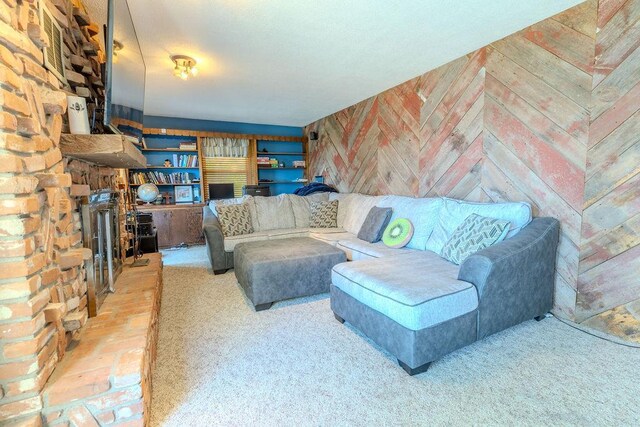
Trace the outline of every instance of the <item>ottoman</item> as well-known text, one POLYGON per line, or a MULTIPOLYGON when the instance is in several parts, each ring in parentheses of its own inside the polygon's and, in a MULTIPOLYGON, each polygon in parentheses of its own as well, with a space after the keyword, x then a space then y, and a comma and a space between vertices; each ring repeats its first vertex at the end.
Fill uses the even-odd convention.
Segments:
POLYGON ((241 243, 235 246, 234 253, 234 269, 237 280, 257 311, 268 309, 272 303, 286 299, 300 297, 329 292, 331 280, 331 271, 333 266, 346 261, 345 253, 331 245, 312 238, 305 237, 241 243))

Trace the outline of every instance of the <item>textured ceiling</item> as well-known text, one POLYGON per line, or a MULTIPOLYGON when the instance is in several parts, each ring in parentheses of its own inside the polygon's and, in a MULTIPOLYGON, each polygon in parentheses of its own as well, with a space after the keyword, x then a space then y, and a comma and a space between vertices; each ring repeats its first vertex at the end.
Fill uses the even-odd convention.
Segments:
MULTIPOLYGON (((267 1, 233 0, 128 0, 147 69, 145 105, 145 114, 203 119, 301 126, 351 105, 577 4, 583 0, 548 0, 526 1, 502 0, 406 0, 399 2, 363 0, 267 1), (171 54, 185 54, 198 59, 200 74, 195 78, 183 81, 173 76, 171 54)), ((87 5, 94 20, 104 16, 105 0, 86 0, 87 5)))

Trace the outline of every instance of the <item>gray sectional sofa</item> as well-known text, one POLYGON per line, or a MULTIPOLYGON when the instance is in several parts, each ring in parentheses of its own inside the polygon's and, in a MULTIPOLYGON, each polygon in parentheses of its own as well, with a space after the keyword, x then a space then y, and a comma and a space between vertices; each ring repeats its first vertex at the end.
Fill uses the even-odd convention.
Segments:
POLYGON ((559 232, 559 222, 551 218, 531 218, 531 207, 525 203, 478 204, 445 198, 414 198, 399 196, 370 196, 358 194, 322 193, 307 197, 289 195, 235 199, 226 203, 247 202, 255 232, 249 235, 224 238, 220 225, 211 207, 204 207, 203 229, 213 271, 219 273, 233 267, 233 250, 239 242, 260 241, 296 237, 311 237, 332 245, 344 251, 349 261, 335 266, 331 274, 331 308, 339 322, 347 321, 396 357, 400 365, 411 375, 425 371, 431 362, 454 350, 526 320, 543 317, 552 307, 556 252, 559 232), (455 229, 471 213, 510 221, 510 229, 505 240, 470 256, 460 265, 455 265, 438 255, 455 229), (356 236, 372 206, 393 207, 393 218, 408 218, 415 227, 413 238, 404 249, 390 249, 380 242, 370 243, 360 240, 356 236), (339 200, 337 229, 309 229, 310 203, 315 200, 339 200))

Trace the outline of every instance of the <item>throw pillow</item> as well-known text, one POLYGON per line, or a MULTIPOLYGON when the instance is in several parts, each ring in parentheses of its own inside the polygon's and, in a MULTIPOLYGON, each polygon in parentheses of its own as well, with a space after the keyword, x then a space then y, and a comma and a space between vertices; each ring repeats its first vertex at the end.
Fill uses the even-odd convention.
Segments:
POLYGON ((441 253, 444 258, 456 264, 461 264, 466 258, 480 250, 488 247, 503 240, 506 236, 511 222, 503 220, 485 217, 475 214, 470 214, 461 225, 457 227, 452 236, 444 246, 441 253))
POLYGON ((392 213, 392 208, 388 208, 372 207, 369 212, 357 236, 360 239, 372 243, 380 241, 383 233, 389 223, 392 213))
POLYGON ((253 233, 254 231, 249 210, 248 204, 244 203, 239 204, 223 205, 216 206, 218 217, 224 237, 228 237, 253 233))
POLYGON ((413 236, 414 230, 413 224, 407 218, 398 218, 388 225, 383 234, 382 240, 385 245, 391 248, 401 248, 407 245, 413 236))
POLYGON ((333 228, 337 227, 338 200, 332 201, 312 202, 310 208, 311 212, 310 221, 310 227, 315 228, 333 228))

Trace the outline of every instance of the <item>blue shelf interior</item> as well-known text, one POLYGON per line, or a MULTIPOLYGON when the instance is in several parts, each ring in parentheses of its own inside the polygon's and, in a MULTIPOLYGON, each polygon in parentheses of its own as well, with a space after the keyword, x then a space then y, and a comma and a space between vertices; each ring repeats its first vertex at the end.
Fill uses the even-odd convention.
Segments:
MULTIPOLYGON (((258 157, 264 157, 275 158, 280 162, 284 162, 285 167, 293 167, 293 160, 306 160, 302 154, 294 154, 303 152, 303 142, 298 142, 270 141, 258 140, 257 145, 258 157), (292 153, 291 155, 271 154, 269 153, 292 153), (268 153, 261 153, 261 149, 266 149, 268 153)), ((271 189, 271 194, 274 195, 292 193, 299 187, 306 185, 306 183, 294 183, 293 181, 298 178, 304 178, 306 169, 263 169, 258 167, 258 179, 269 179, 275 181, 288 181, 285 183, 278 183, 274 184, 262 183, 258 183, 261 185, 269 185, 271 189)))
MULTIPOLYGON (((197 155, 198 153, 194 151, 179 150, 179 144, 182 142, 197 142, 197 137, 193 136, 155 135, 144 134, 146 149, 172 149, 172 151, 161 152, 145 151, 142 152, 147 160, 148 169, 141 170, 132 169, 132 172, 150 171, 159 172, 167 174, 176 173, 188 173, 200 180, 200 173, 198 167, 183 167, 167 169, 163 169, 164 161, 168 159, 174 165, 173 155, 197 155)), ((173 192, 174 185, 169 185, 157 184, 161 192, 173 192)), ((194 188, 194 201, 198 203, 200 191, 194 188)), ((192 185, 199 185, 199 183, 192 183, 192 185)), ((189 184, 180 184, 183 185, 191 185, 189 184)))

